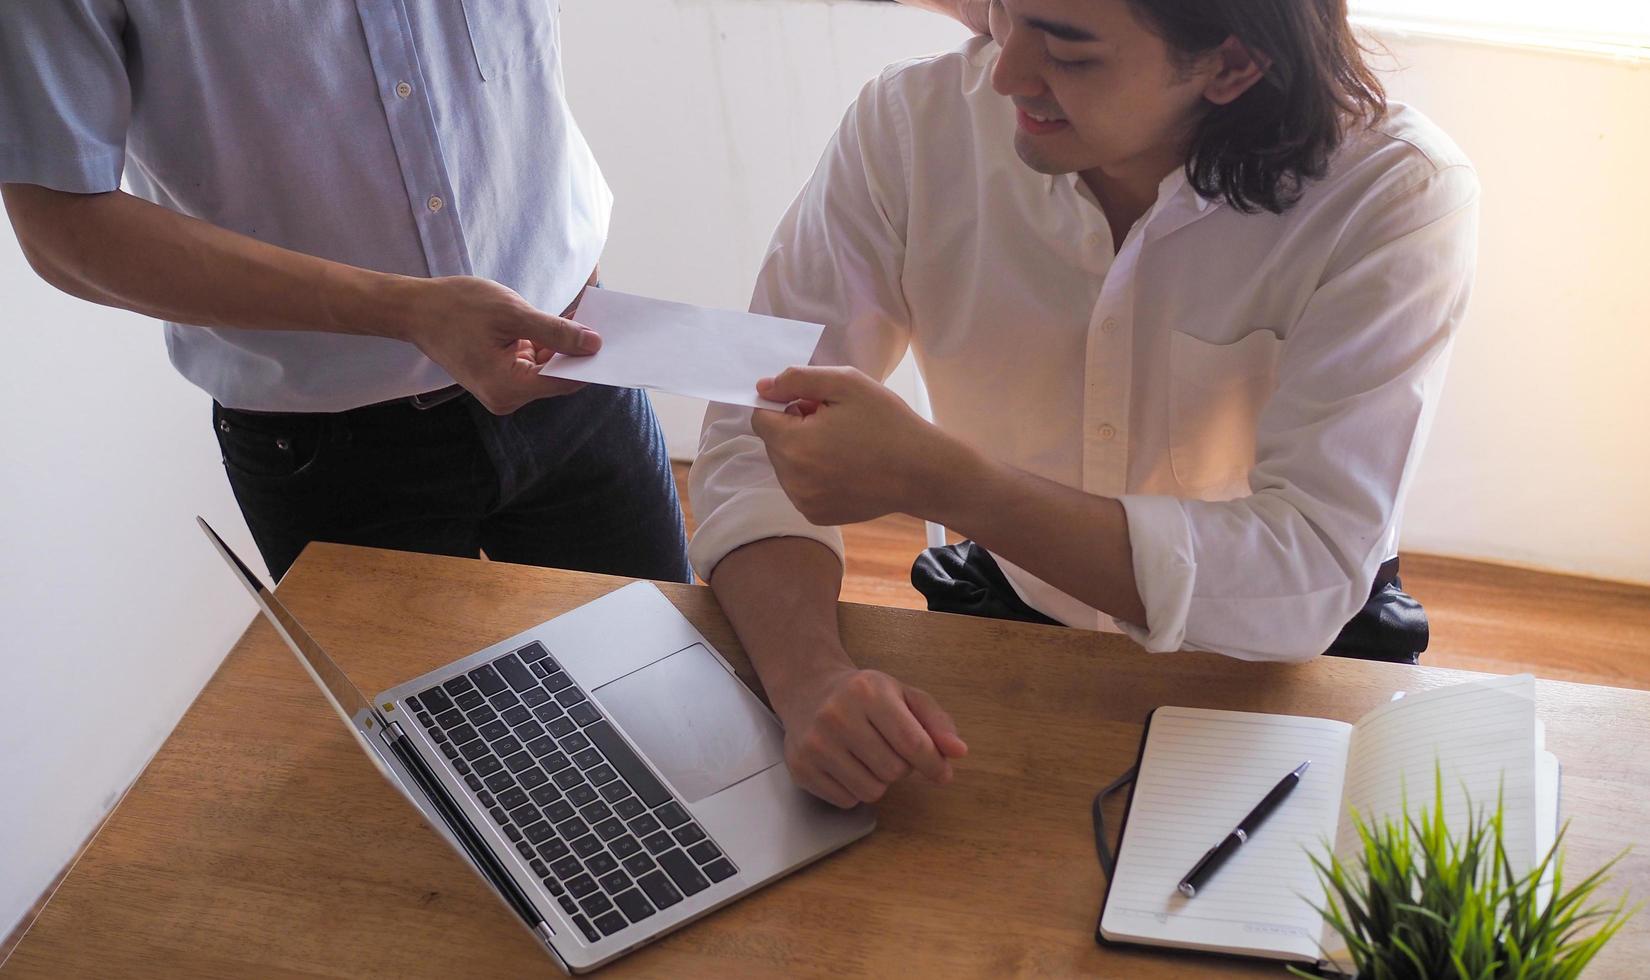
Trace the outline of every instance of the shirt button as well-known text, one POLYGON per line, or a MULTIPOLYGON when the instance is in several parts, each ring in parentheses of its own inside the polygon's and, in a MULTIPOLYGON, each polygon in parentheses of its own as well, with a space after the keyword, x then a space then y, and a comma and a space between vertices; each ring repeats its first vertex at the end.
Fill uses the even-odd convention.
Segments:
POLYGON ((1113 334, 1117 331, 1119 324, 1115 317, 1108 317, 1102 322, 1101 327, 1103 333, 1108 335, 1113 334))
POLYGON ((398 83, 395 89, 397 96, 403 99, 408 98, 412 93, 412 86, 407 82, 403 81, 398 83))
POLYGON ((428 209, 432 212, 438 212, 442 210, 444 206, 444 200, 439 196, 431 196, 427 203, 428 209))
POLYGON ((1110 442, 1115 438, 1117 431, 1111 424, 1102 424, 1097 431, 1098 438, 1104 442, 1110 442))

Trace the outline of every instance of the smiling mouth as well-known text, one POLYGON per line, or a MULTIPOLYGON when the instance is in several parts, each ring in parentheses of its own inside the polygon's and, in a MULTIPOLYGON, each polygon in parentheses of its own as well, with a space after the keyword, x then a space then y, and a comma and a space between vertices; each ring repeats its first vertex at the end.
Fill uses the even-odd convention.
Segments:
POLYGON ((1069 121, 1062 117, 1038 112, 1033 112, 1020 107, 1016 106, 1018 122, 1021 129, 1031 134, 1038 135, 1056 132, 1069 127, 1069 121))

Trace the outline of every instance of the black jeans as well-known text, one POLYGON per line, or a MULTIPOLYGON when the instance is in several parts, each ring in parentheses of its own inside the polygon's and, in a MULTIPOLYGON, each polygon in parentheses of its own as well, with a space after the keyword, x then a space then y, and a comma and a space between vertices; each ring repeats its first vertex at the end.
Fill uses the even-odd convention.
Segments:
MULTIPOLYGON (((990 554, 970 540, 957 545, 929 549, 919 555, 912 569, 912 584, 927 598, 929 610, 1049 625, 1062 625, 1021 600, 990 554)), ((1327 655, 1416 665, 1429 640, 1429 626, 1422 606, 1401 589, 1397 558, 1381 565, 1366 605, 1345 625, 1327 655)))
POLYGON ((237 411, 214 404, 214 424, 231 486, 271 574, 279 579, 311 540, 474 558, 483 550, 493 560, 676 581, 691 581, 682 514, 661 431, 643 392, 591 385, 571 395, 531 403, 509 416, 494 416, 467 394, 426 410, 401 400, 333 414, 272 414, 237 411))

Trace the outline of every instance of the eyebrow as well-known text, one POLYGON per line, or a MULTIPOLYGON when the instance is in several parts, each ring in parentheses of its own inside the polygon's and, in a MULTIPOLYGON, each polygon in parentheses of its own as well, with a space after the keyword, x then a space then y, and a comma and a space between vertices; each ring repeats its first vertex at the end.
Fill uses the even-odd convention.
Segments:
POLYGON ((1040 18, 1028 17, 1025 22, 1030 26, 1057 39, 1075 42, 1085 42, 1098 41, 1099 37, 1088 31, 1072 25, 1040 18))

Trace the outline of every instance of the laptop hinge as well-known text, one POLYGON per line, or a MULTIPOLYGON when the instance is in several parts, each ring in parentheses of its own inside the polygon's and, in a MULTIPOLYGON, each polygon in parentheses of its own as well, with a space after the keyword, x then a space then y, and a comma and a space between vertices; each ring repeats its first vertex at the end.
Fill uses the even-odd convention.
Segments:
POLYGON ((384 725, 382 737, 388 742, 394 739, 403 739, 407 737, 397 721, 391 721, 384 725))

